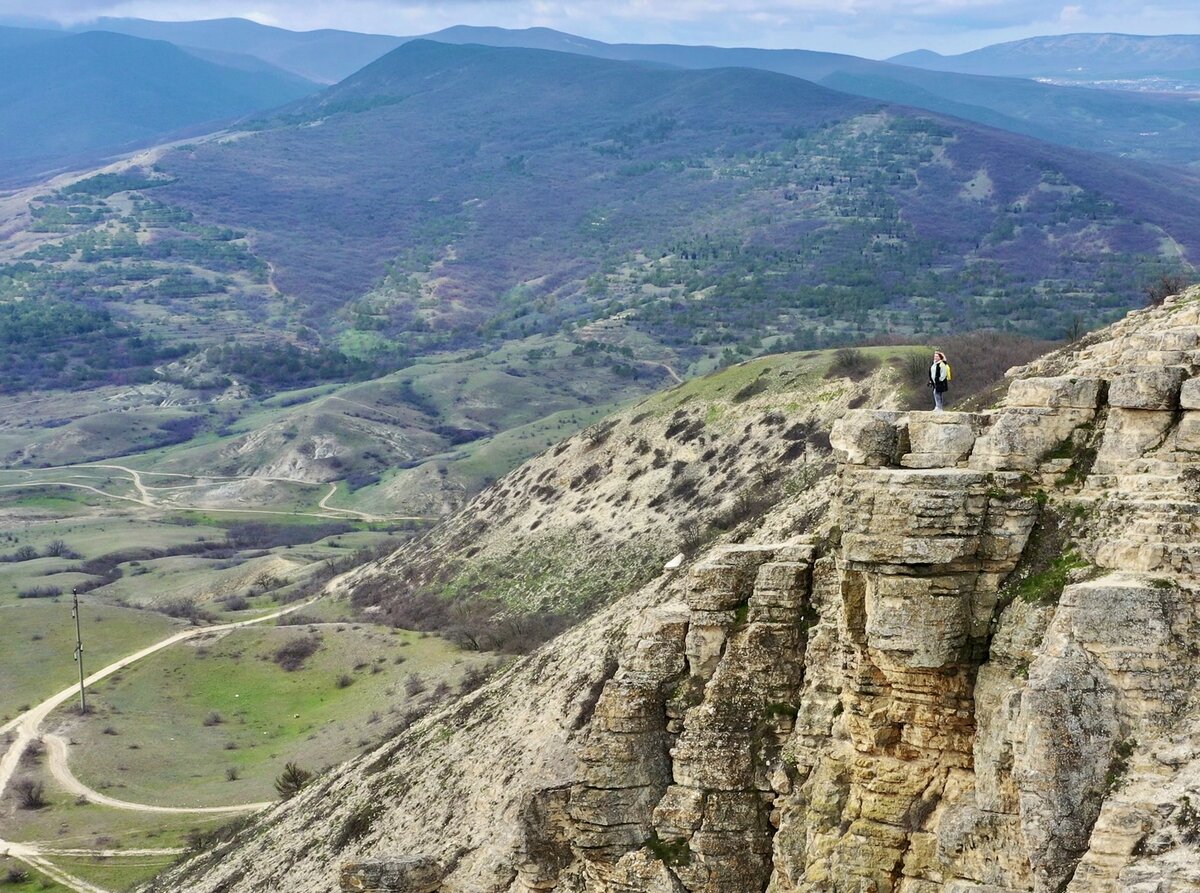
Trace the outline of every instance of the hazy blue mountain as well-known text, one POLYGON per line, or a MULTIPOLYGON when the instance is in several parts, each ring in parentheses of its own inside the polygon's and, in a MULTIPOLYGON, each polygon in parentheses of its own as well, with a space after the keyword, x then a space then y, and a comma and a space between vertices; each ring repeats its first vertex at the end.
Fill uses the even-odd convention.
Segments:
POLYGON ((1020 78, 973 75, 900 65, 839 54, 790 49, 780 50, 656 44, 607 44, 548 29, 517 30, 459 26, 429 35, 430 39, 451 43, 474 43, 499 46, 527 46, 622 60, 639 60, 686 68, 749 67, 791 75, 867 97, 912 105, 1074 147, 1171 163, 1189 163, 1200 160, 1200 108, 1183 97, 1137 94, 1044 84, 1020 78))
POLYGON ((59 39, 65 36, 62 32, 52 30, 0 25, 0 49, 7 49, 32 45, 50 40, 59 39))
POLYGON ((1094 33, 1037 37, 992 45, 970 52, 954 55, 943 55, 927 50, 920 50, 895 56, 889 62, 933 70, 974 74, 1023 77, 1048 77, 1103 78, 1176 72, 1193 73, 1200 68, 1200 35, 1145 36, 1108 33, 1094 33))
POLYGON ((8 41, 0 58, 0 179, 12 179, 67 164, 83 164, 108 154, 156 141, 187 128, 212 127, 240 116, 291 101, 312 91, 316 86, 290 75, 263 71, 250 72, 207 62, 170 44, 105 32, 59 35, 50 31, 45 38, 11 29, 0 29, 0 41, 8 41))
POLYGON ((87 24, 86 28, 122 33, 143 38, 168 41, 181 46, 213 51, 238 53, 257 57, 277 67, 317 82, 332 83, 341 80, 404 42, 405 38, 327 29, 305 32, 297 32, 259 24, 245 19, 231 18, 184 22, 161 22, 132 18, 102 18, 87 24))
MULTIPOLYGON (((1184 164, 1200 161, 1200 109, 1182 97, 1090 89, 1032 82, 1024 78, 1002 77, 937 70, 935 54, 917 54, 907 66, 841 54, 799 50, 774 50, 657 44, 609 44, 546 28, 515 30, 491 27, 456 26, 426 36, 439 42, 553 50, 614 60, 647 62, 682 68, 750 67, 790 75, 870 98, 911 105, 1075 147, 1162 162, 1184 164)), ((293 32, 240 19, 166 23, 134 19, 100 19, 94 27, 174 42, 180 46, 250 55, 317 81, 336 82, 412 38, 329 31, 293 32)), ((1153 55, 1148 43, 1141 54, 1153 55)))

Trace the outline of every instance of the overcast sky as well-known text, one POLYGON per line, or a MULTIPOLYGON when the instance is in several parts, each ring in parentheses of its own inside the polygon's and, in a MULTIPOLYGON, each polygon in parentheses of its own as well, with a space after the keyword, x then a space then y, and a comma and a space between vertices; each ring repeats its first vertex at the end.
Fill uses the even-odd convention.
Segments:
POLYGON ((183 20, 238 16, 297 30, 327 27, 405 35, 425 33, 455 24, 493 25, 514 28, 546 26, 607 41, 700 43, 832 50, 879 58, 922 47, 949 54, 1020 37, 1081 31, 1116 31, 1141 34, 1200 33, 1200 0, 1071 0, 1065 3, 1042 0, 445 0, 436 3, 413 0, 171 0, 0 0, 0 16, 48 16, 72 24, 104 15, 183 20))

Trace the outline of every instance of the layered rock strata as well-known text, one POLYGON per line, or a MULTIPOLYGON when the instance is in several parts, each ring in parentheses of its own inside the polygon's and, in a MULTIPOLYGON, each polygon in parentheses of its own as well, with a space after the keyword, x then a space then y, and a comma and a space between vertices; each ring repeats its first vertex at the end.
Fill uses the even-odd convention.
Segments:
MULTIPOLYGON (((1196 766, 1194 745, 1170 752, 1171 766, 1148 750, 1193 734, 1197 626, 1192 573, 1196 525, 1191 411, 1200 414, 1200 385, 1189 384, 1200 342, 1193 333, 1188 362, 1160 369, 1123 361, 1146 346, 1144 337, 1126 346, 1113 375, 1107 365, 1078 374, 1017 379, 1000 409, 987 413, 851 412, 833 428, 832 443, 839 460, 831 535, 817 543, 734 550, 710 556, 691 573, 684 648, 652 682, 655 706, 638 730, 658 761, 640 777, 636 795, 605 793, 627 808, 611 813, 626 837, 603 848, 575 845, 589 864, 582 889, 601 891, 833 891, 994 893, 1121 890, 1162 849, 1156 891, 1200 890, 1200 855, 1170 830, 1183 801, 1136 802, 1148 759, 1176 794, 1196 766), (762 560, 753 590, 744 568, 762 560)), ((606 775, 605 744, 628 761, 633 739, 593 727, 588 778, 606 775)), ((622 671, 605 692, 604 710, 618 717, 630 702, 622 671)))

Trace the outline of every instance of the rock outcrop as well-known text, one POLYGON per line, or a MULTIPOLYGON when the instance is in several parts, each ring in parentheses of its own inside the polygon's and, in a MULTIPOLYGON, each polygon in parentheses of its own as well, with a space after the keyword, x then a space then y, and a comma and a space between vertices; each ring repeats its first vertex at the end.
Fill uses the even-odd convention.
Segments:
MULTIPOLYGON (((331 891, 342 856, 322 845, 322 804, 383 803, 389 818, 343 857, 428 855, 446 865, 441 893, 1118 893, 1200 892, 1200 597, 1200 291, 1131 317, 1077 347, 1018 370, 1000 407, 982 413, 849 411, 830 433, 837 469, 824 483, 830 502, 803 536, 718 546, 677 577, 666 576, 543 649, 452 713, 437 715, 267 818, 243 850, 287 861, 291 890, 331 891), (487 730, 455 718, 475 703, 491 713, 487 730), (543 737, 537 749, 521 739, 521 722, 543 737), (421 773, 443 773, 442 799, 421 773), (454 731, 440 758, 435 729, 454 731)), ((237 891, 257 888, 210 868, 180 889, 237 891)))

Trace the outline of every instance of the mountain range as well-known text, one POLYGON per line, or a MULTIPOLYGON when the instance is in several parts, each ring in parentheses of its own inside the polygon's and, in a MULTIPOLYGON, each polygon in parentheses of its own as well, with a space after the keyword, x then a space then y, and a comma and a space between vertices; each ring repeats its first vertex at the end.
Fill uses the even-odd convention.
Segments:
POLYGON ((1170 35, 1154 36, 1099 33, 1095 34, 1071 34, 1037 37, 997 44, 957 55, 943 55, 927 50, 919 50, 894 56, 889 61, 896 64, 942 71, 1006 77, 1043 77, 1106 78, 1155 75, 1180 72, 1193 73, 1200 71, 1200 35, 1170 35))
POLYGON ((93 163, 100 157, 160 141, 174 134, 208 132, 242 115, 296 99, 316 89, 311 82, 262 64, 232 66, 201 59, 167 42, 146 40, 100 30, 74 34, 32 29, 0 28, 0 181, 23 178, 55 168, 93 163))
POLYGON ((247 120, 233 133, 154 151, 86 176, 31 188, 9 201, 0 256, 4 390, 95 389, 96 399, 46 410, 47 431, 6 441, 9 461, 27 466, 134 453, 198 437, 197 450, 145 457, 160 471, 335 481, 354 474, 356 503, 382 514, 400 504, 416 515, 454 504, 556 434, 587 423, 612 402, 772 350, 832 347, 866 338, 919 341, 979 328, 1061 338, 1074 336, 1142 302, 1141 288, 1163 274, 1181 272, 1200 245, 1200 206, 1192 174, 1074 150, 919 110, 847 95, 798 78, 747 68, 688 70, 547 51, 412 41, 326 91, 247 120), (118 424, 113 404, 138 410, 145 425, 118 424), (284 391, 267 416, 254 408, 284 391), (160 428, 153 407, 173 407, 160 428))
MULTIPOLYGON (((1185 97, 1156 92, 1088 89, 1072 85, 1154 64, 1178 78, 1194 52, 1187 38, 1128 38, 1111 35, 1074 35, 1001 45, 950 59, 921 51, 883 62, 846 55, 811 51, 640 44, 610 44, 544 28, 518 30, 457 26, 425 36, 438 42, 552 50, 621 61, 639 61, 683 69, 749 67, 798 77, 859 96, 922 108, 1065 145, 1153 161, 1187 165, 1200 159, 1200 110, 1185 97), (1028 79, 1058 74, 1063 83, 1044 83, 1028 79)), ((77 27, 147 40, 164 40, 219 67, 185 76, 183 69, 171 75, 174 80, 203 86, 204 101, 172 96, 177 113, 168 121, 126 119, 118 111, 127 105, 136 112, 142 105, 140 94, 165 71, 153 50, 139 44, 124 44, 119 62, 120 78, 107 77, 105 94, 119 113, 111 122, 92 104, 89 84, 105 80, 104 74, 66 66, 52 80, 35 73, 54 70, 46 59, 13 59, 18 89, 36 100, 37 90, 57 89, 64 97, 55 110, 68 125, 53 154, 36 160, 19 154, 29 147, 8 150, 6 180, 57 164, 84 161, 191 126, 216 123, 277 105, 313 89, 310 82, 331 83, 343 80, 392 49, 414 38, 329 30, 294 32, 241 19, 175 22, 106 18, 77 27)), ((10 116, 0 101, 0 130, 21 133, 24 119, 19 108, 10 116)))

